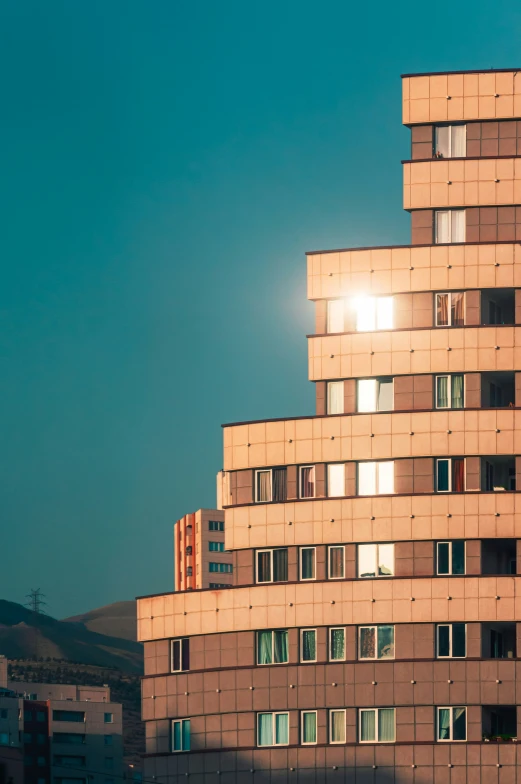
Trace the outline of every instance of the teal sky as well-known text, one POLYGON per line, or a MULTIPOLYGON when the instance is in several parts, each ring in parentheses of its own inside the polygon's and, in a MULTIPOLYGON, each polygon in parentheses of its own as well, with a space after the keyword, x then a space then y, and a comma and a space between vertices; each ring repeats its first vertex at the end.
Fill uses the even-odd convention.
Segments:
POLYGON ((443 9, 404 0, 398 3, 285 0, 257 3, 166 0, 4 1, 0 6, 1 122, 1 300, 2 406, 1 527, 3 542, 1 597, 20 602, 31 587, 44 590, 51 613, 59 617, 137 595, 172 589, 172 523, 180 514, 215 504, 215 473, 222 465, 221 422, 312 414, 314 389, 307 379, 305 334, 312 331, 312 308, 305 298, 305 250, 408 242, 408 218, 401 211, 401 159, 408 156, 408 132, 400 127, 401 72, 520 66, 521 11, 511 2, 460 2, 443 9))

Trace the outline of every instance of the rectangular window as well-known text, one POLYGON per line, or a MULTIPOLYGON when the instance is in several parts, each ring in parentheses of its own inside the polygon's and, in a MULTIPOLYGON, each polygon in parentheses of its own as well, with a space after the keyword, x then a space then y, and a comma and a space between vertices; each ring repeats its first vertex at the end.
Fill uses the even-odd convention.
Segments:
POLYGON ((465 540, 454 540, 456 541, 440 542, 437 543, 437 575, 461 575, 465 574, 465 540))
POLYGON ((317 711, 301 711, 301 741, 303 745, 317 744, 317 711))
POLYGON ((356 315, 356 331, 369 331, 391 329, 393 328, 393 297, 373 297, 372 296, 355 298, 354 304, 356 315))
POLYGON ((452 125, 439 126, 435 128, 435 156, 441 158, 459 158, 466 157, 466 124, 452 125))
POLYGON ((4 745, 8 746, 9 744, 9 733, 5 732, 0 732, 0 745, 4 745))
POLYGON ((284 468, 276 468, 272 469, 272 500, 275 502, 283 502, 287 500, 287 483, 286 485, 287 472, 285 466, 284 468))
POLYGON ((466 707, 458 706, 453 706, 449 707, 437 707, 437 726, 438 730, 437 741, 466 741, 467 737, 466 716, 466 707))
POLYGON ((85 722, 85 713, 81 711, 57 710, 53 710, 53 721, 79 722, 81 723, 85 722))
POLYGON ((437 629, 437 658, 466 658, 466 623, 451 623, 449 624, 438 624, 437 629))
POLYGON ((80 745, 85 743, 85 734, 73 733, 53 732, 53 742, 58 743, 76 745, 80 745))
POLYGON ((0 709, 0 719, 4 719, 8 718, 8 713, 7 709, 0 709))
POLYGON ((329 579, 343 579, 345 575, 345 546, 328 546, 328 575, 329 579))
POLYGON ((345 463, 336 463, 334 464, 328 464, 327 469, 327 493, 328 497, 342 497, 346 495, 345 486, 345 463))
POLYGON ((190 669, 189 658, 189 647, 190 643, 189 638, 179 638, 171 640, 171 672, 177 672, 186 671, 190 669))
POLYGON ((329 629, 329 657, 331 661, 345 661, 346 657, 346 631, 345 627, 337 627, 329 629))
POLYGON ((436 326, 464 326, 464 292, 452 292, 450 293, 438 293, 435 295, 436 301, 436 326))
POLYGON ((104 764, 105 762, 105 768, 111 770, 113 769, 114 765, 114 758, 112 757, 105 757, 104 764))
POLYGON ((340 299, 338 300, 329 300, 327 303, 327 333, 344 333, 344 300, 340 299))
POLYGON ((279 548, 281 549, 258 550, 256 554, 256 579, 257 583, 275 582, 284 582, 288 580, 288 552, 287 548, 279 548))
POLYGON ((217 542, 209 541, 208 546, 209 544, 209 551, 212 552, 224 552, 224 542, 217 542))
POLYGON ((180 719, 176 720, 172 720, 171 729, 171 742, 172 752, 179 752, 190 751, 190 719, 180 719))
MULTIPOLYGON (((107 713, 104 713, 104 723, 113 723, 114 719, 113 718, 113 713, 107 713)), ((185 668, 188 669, 188 667, 185 668)), ((188 638, 187 641, 188 643, 188 638)))
POLYGON ((316 580, 316 547, 301 547, 299 552, 300 556, 300 580, 316 580))
POLYGON ((346 743, 346 710, 329 710, 329 737, 331 745, 332 744, 346 743))
POLYGON ((209 521, 209 531, 224 531, 224 521, 209 521))
POLYGON ((62 767, 85 767, 86 763, 86 756, 60 755, 54 755, 53 762, 54 765, 62 767))
POLYGON ((333 381, 327 383, 327 414, 344 414, 344 381, 333 381))
POLYGON ((372 708, 370 709, 360 709, 359 714, 359 737, 361 743, 387 743, 395 741, 395 708, 372 708))
POLYGON ((390 543, 386 544, 368 544, 358 545, 358 577, 367 578, 390 576, 394 576, 394 544, 390 543))
POLYGON ((311 466, 301 466, 299 469, 299 498, 315 498, 315 465, 311 466))
POLYGON ((317 650, 316 629, 303 629, 301 632, 301 662, 315 662, 317 659, 317 650))
POLYGON ((113 737, 111 734, 108 734, 104 735, 104 744, 107 746, 112 746, 113 744, 113 737))
POLYGON ((270 468, 266 470, 257 470, 255 473, 255 501, 258 503, 272 502, 272 472, 270 468))
POLYGON ((465 242, 465 231, 466 225, 465 210, 435 210, 434 216, 435 218, 435 244, 442 244, 465 242))
POLYGON ((388 411, 392 411, 394 407, 394 387, 393 378, 380 378, 378 379, 362 379, 357 381, 357 411, 362 413, 367 412, 388 411))
POLYGON ((462 409, 464 406, 464 376, 461 374, 445 375, 436 377, 436 408, 441 409, 462 409))
POLYGON ((369 495, 390 494, 394 494, 394 461, 384 461, 382 462, 361 462, 357 464, 358 468, 358 495, 369 495))
POLYGON ((450 458, 446 459, 436 459, 436 488, 437 492, 463 492, 465 488, 465 480, 464 458, 450 458))
POLYGON ((378 625, 376 626, 365 626, 359 628, 359 659, 394 659, 394 625, 378 625))
POLYGON ((257 716, 257 734, 258 746, 264 746, 289 745, 289 713, 285 712, 271 712, 269 713, 259 713, 257 716))
POLYGON ((288 663, 288 630, 266 630, 257 632, 257 664, 262 665, 288 663))

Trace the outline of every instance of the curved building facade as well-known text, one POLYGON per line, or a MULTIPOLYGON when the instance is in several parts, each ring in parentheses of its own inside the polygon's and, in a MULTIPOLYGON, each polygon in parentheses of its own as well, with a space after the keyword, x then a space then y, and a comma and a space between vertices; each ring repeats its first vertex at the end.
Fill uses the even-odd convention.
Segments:
POLYGON ((309 336, 309 377, 316 387, 316 415, 224 426, 223 500, 226 548, 233 553, 233 587, 228 590, 198 590, 141 598, 138 603, 139 639, 144 642, 143 718, 147 728, 146 777, 170 784, 188 779, 199 784, 222 783, 351 781, 360 784, 520 784, 521 730, 521 387, 521 73, 513 70, 403 76, 403 123, 411 129, 411 159, 404 161, 404 208, 411 213, 411 245, 308 253, 308 296, 316 306, 315 334, 309 336))

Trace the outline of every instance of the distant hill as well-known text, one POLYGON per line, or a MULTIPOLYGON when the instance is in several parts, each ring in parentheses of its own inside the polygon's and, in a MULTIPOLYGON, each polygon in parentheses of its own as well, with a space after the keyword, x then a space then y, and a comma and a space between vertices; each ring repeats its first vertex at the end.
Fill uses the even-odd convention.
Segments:
MULTIPOLYGON (((118 627, 118 635, 100 633, 88 627, 85 623, 72 620, 60 621, 43 614, 38 614, 14 602, 0 600, 0 653, 11 659, 55 658, 103 667, 115 668, 127 673, 138 673, 142 671, 143 661, 143 650, 141 644, 119 635, 126 625, 122 620, 118 627)), ((117 604, 126 605, 135 605, 134 601, 117 604)))
POLYGON ((83 614, 64 619, 65 622, 81 623, 90 631, 135 642, 137 638, 137 604, 135 600, 117 602, 91 611, 83 614))

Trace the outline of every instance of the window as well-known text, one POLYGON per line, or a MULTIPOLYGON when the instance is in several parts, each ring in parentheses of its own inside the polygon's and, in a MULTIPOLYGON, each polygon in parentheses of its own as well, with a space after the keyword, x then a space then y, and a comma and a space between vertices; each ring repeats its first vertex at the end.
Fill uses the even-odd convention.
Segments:
POLYGON ((9 718, 8 717, 8 713, 7 709, 0 709, 0 718, 3 719, 9 718))
POLYGON ((46 713, 43 711, 37 711, 36 716, 36 721, 39 723, 45 723, 46 721, 46 713))
POLYGON ((439 244, 456 243, 465 242, 465 210, 435 210, 435 243, 439 244))
POLYGON ((300 580, 312 580, 316 579, 316 547, 300 547, 300 580))
POLYGON ((218 572, 221 573, 232 573, 233 569, 232 565, 230 564, 223 563, 209 562, 209 572, 214 573, 218 572))
POLYGON ((85 767, 86 763, 86 756, 60 755, 54 755, 53 762, 54 765, 64 767, 85 767))
POLYGON ((301 466, 299 469, 299 498, 315 498, 315 466, 301 466))
POLYGON ((329 739, 331 744, 340 743, 346 743, 346 711, 342 709, 343 710, 329 710, 329 739))
POLYGON ((24 732, 22 736, 24 745, 25 744, 31 744, 32 742, 32 733, 26 732, 24 732))
POLYGON ((256 554, 256 579, 257 583, 275 582, 284 582, 288 580, 288 553, 287 548, 279 548, 281 549, 258 550, 256 554))
POLYGON ((286 712, 271 712, 269 713, 259 713, 257 716, 257 732, 258 746, 289 745, 289 714, 286 712))
POLYGON ((228 584, 213 583, 209 583, 209 588, 212 589, 220 589, 229 588, 232 586, 228 584))
POLYGON ((114 766, 114 758, 112 757, 105 757, 104 760, 104 765, 106 769, 112 770, 114 766))
POLYGON ((328 575, 329 579, 343 579, 345 574, 345 546, 328 546, 328 575))
POLYGON ((448 459, 436 459, 436 488, 437 492, 464 492, 464 458, 450 458, 448 459))
POLYGON ((344 333, 344 300, 329 300, 327 303, 327 333, 344 333))
POLYGON ((452 623, 450 624, 439 624, 437 627, 437 654, 438 658, 462 658, 466 657, 466 623, 452 623))
POLYGON ((327 414, 344 414, 344 382, 342 381, 327 382, 327 414))
POLYGON ((362 379, 357 381, 357 412, 393 411, 394 403, 393 392, 394 386, 392 378, 383 378, 379 379, 362 379))
POLYGON ((317 711, 301 711, 301 741, 302 745, 317 744, 317 711))
POLYGON ((439 126, 435 128, 435 156, 443 158, 461 158, 466 156, 466 125, 451 125, 439 126))
POLYGON ((113 744, 113 737, 111 734, 108 734, 104 735, 104 745, 107 746, 112 746, 113 744))
POLYGON ((42 733, 37 733, 37 744, 40 745, 45 745, 45 744, 47 741, 47 735, 46 735, 42 733))
POLYGON ((172 720, 171 731, 171 740, 172 752, 177 752, 190 751, 190 719, 182 719, 178 720, 172 720))
POLYGON ((464 292, 453 292, 451 293, 438 293, 435 295, 436 299, 436 326, 464 326, 464 292))
POLYGON ((466 741, 467 736, 466 717, 466 707, 459 706, 455 707, 441 707, 437 708, 437 724, 438 730, 437 741, 466 741))
POLYGON ((113 713, 104 713, 104 723, 113 723, 113 713))
POLYGON ((78 733, 71 733, 53 732, 53 740, 55 743, 70 744, 76 744, 80 745, 85 743, 85 735, 78 733))
POLYGON ((345 627, 337 627, 329 629, 329 657, 331 661, 345 661, 346 657, 346 632, 345 627))
POLYGON ((316 629, 303 629, 300 634, 301 640, 301 662, 315 662, 317 659, 317 652, 316 629))
POLYGON ((272 473, 270 469, 266 470, 260 470, 255 472, 255 484, 256 492, 255 499, 257 503, 271 502, 272 498, 272 473))
POLYGON ((436 376, 436 408, 447 409, 462 409, 464 406, 464 376, 459 374, 454 375, 436 376))
POLYGON ((394 625, 379 625, 377 626, 367 626, 359 628, 359 659, 394 659, 394 625))
POLYGON ((327 465, 327 493, 328 497, 342 497, 346 495, 345 486, 345 463, 336 463, 327 465))
POLYGON ((9 745, 9 733, 5 732, 0 732, 0 745, 9 745))
MULTIPOLYGON (((189 647, 190 643, 189 638, 179 638, 171 640, 171 672, 177 672, 189 670, 189 647)), ((112 714, 105 714, 105 716, 112 716, 112 714)), ((104 720, 107 724, 107 719, 104 720)))
POLYGON ((186 576, 188 577, 193 575, 193 567, 191 566, 187 566, 186 569, 186 576))
POLYGON ((288 663, 288 630, 266 630, 257 632, 257 664, 262 665, 288 663))
POLYGON ((255 475, 255 500, 257 503, 276 502, 281 502, 285 501, 287 497, 286 482, 286 468, 275 468, 271 469, 256 470, 255 475))
POLYGON ((224 531, 224 521, 209 521, 209 531, 224 531))
POLYGON ((394 575, 394 544, 364 544, 358 546, 358 577, 364 578, 368 578, 394 575))
MULTIPOLYGON (((31 710, 24 710, 24 722, 32 722, 33 720, 33 711, 31 710)), ((54 711, 54 714, 58 713, 58 711, 54 711)))
POLYGON ((224 542, 219 542, 209 541, 209 551, 214 552, 224 552, 224 542))
POLYGON ((356 331, 369 331, 389 329, 393 329, 393 297, 360 297, 354 300, 354 305, 356 313, 356 331))
POLYGON ((85 713, 81 711, 55 710, 53 710, 53 720, 56 721, 79 722, 85 722, 85 713))
POLYGON ((361 743, 368 742, 373 742, 382 743, 395 741, 395 708, 372 708, 370 709, 360 709, 359 714, 359 735, 361 743))
POLYGON ((367 495, 390 494, 394 493, 394 461, 385 461, 381 462, 362 462, 358 463, 358 495, 367 495))
POLYGON ((455 540, 457 541, 437 542, 437 575, 461 575, 465 574, 465 540, 455 540))

